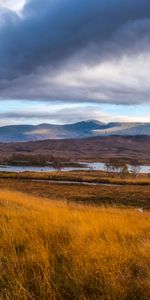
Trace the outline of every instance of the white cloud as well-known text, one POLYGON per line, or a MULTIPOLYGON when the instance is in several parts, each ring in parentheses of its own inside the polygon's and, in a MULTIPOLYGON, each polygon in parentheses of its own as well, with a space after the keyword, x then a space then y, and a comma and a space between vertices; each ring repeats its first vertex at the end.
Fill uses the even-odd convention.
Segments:
POLYGON ((0 0, 0 8, 3 8, 1 7, 5 8, 18 12, 22 9, 25 3, 25 0, 0 0))
POLYGON ((95 66, 91 65, 90 66, 79 64, 75 68, 70 66, 58 71, 57 74, 46 78, 44 83, 51 85, 60 87, 64 87, 64 90, 68 90, 68 92, 75 89, 76 91, 76 96, 79 93, 82 99, 91 100, 101 102, 124 103, 128 104, 132 103, 150 103, 150 69, 147 67, 150 63, 150 53, 143 53, 138 55, 129 57, 125 56, 117 60, 117 59, 108 62, 98 63, 95 66))
POLYGON ((131 104, 150 103, 150 68, 148 68, 150 61, 150 53, 141 53, 140 55, 124 56, 121 58, 105 62, 100 62, 95 65, 88 65, 78 62, 75 67, 74 59, 71 60, 62 67, 60 67, 53 71, 49 68, 39 69, 38 74, 34 74, 22 77, 11 82, 11 85, 5 89, 1 90, 1 97, 6 98, 16 98, 20 99, 22 95, 27 99, 35 99, 59 100, 72 102, 89 102, 108 103, 129 105, 131 104))
POLYGON ((47 102, 39 101, 14 101, 6 101, 2 111, 0 111, 0 126, 4 125, 13 124, 26 124, 53 123, 57 123, 61 124, 66 123, 71 123, 83 120, 94 119, 104 122, 150 122, 149 113, 150 109, 150 105, 136 105, 129 107, 128 106, 96 104, 89 104, 85 103, 83 104, 47 102))

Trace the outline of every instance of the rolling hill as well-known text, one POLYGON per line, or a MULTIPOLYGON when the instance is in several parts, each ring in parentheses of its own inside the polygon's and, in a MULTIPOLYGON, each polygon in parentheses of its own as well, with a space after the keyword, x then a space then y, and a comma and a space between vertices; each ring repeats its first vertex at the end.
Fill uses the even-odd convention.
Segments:
POLYGON ((29 125, 16 125, 6 126, 0 127, 0 142, 20 142, 41 140, 56 139, 70 139, 91 137, 102 136, 107 136, 116 135, 127 136, 146 135, 150 135, 150 123, 122 123, 117 122, 105 124, 101 122, 94 120, 87 121, 82 121, 77 123, 71 124, 59 125, 51 124, 29 125))
POLYGON ((99 137, 93 137, 81 139, 65 139, 57 140, 55 139, 51 140, 35 141, 16 143, 0 143, 0 158, 2 161, 3 157, 10 157, 14 154, 19 157, 22 155, 33 156, 44 155, 48 160, 50 156, 58 157, 68 161, 70 160, 77 161, 104 161, 109 158, 119 158, 136 159, 144 163, 150 163, 150 136, 101 136, 103 137, 97 136, 99 137))

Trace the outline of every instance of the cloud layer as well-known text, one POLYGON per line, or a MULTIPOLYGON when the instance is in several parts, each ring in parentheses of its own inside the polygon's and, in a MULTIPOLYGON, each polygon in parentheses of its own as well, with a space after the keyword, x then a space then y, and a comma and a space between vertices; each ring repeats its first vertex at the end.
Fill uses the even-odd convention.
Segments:
POLYGON ((19 16, 16 12, 6 9, 0 8, 0 94, 1 100, 6 99, 41 99, 50 101, 57 100, 72 102, 93 102, 121 104, 131 104, 150 103, 150 53, 150 0, 128 0, 124 1, 116 0, 45 0, 44 3, 40 0, 32 0, 27 1, 19 16))
POLYGON ((42 101, 14 101, 10 100, 5 102, 5 105, 2 106, 0 113, 0 126, 4 125, 23 124, 30 124, 51 123, 58 124, 71 123, 80 121, 93 119, 108 123, 109 122, 150 122, 149 117, 150 105, 144 105, 140 106, 138 105, 134 105, 130 106, 130 111, 127 106, 121 105, 111 105, 101 104, 73 103, 66 103, 42 101))

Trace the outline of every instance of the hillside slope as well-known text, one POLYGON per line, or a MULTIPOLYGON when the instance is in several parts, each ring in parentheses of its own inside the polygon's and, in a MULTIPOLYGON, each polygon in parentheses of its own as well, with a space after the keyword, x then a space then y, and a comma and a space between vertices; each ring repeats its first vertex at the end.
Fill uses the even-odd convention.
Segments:
POLYGON ((137 159, 144 162, 150 162, 150 136, 109 136, 105 137, 98 137, 79 139, 74 139, 50 140, 30 142, 18 143, 0 143, 0 157, 8 157, 14 154, 21 155, 19 154, 36 155, 40 154, 48 156, 52 155, 55 157, 60 157, 66 160, 72 159, 73 160, 79 160, 102 161, 108 158, 114 157, 121 158, 137 159))
POLYGON ((58 125, 51 124, 29 125, 17 125, 0 127, 0 142, 18 142, 31 141, 51 139, 58 139, 83 138, 97 136, 101 136, 120 135, 124 136, 135 135, 150 135, 150 123, 111 123, 105 124, 101 122, 94 120, 90 120, 88 121, 84 121, 72 124, 58 125))

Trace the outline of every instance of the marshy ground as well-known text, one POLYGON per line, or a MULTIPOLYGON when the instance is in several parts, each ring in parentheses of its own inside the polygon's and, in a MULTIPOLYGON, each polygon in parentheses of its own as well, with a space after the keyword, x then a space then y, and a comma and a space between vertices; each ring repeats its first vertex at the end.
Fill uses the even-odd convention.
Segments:
POLYGON ((111 175, 105 172, 93 171, 87 172, 81 171, 79 172, 64 172, 42 173, 32 173, 28 172, 20 173, 0 173, 0 188, 3 188, 25 192, 39 197, 45 197, 49 199, 59 200, 63 200, 67 202, 74 202, 95 205, 106 205, 132 207, 138 207, 148 209, 150 209, 150 178, 148 174, 146 175, 142 174, 135 178, 131 175, 121 180, 117 175, 113 174, 111 175), (90 185, 79 184, 83 182, 92 184, 90 185), (94 183, 98 183, 100 185, 91 185, 94 183), (67 182, 67 184, 63 182, 67 182))

